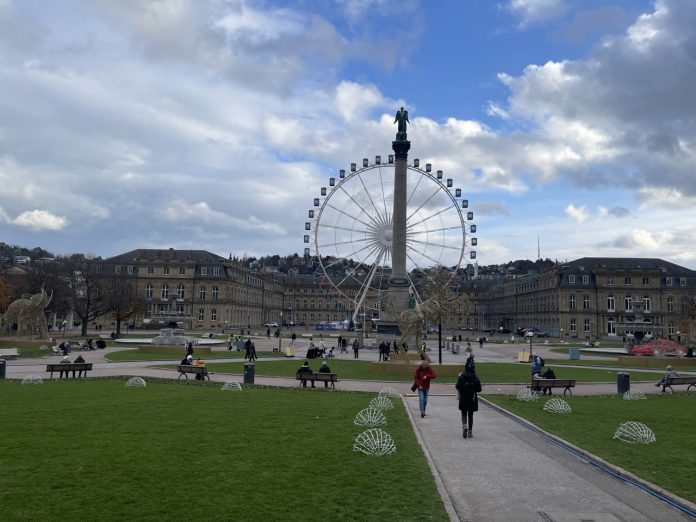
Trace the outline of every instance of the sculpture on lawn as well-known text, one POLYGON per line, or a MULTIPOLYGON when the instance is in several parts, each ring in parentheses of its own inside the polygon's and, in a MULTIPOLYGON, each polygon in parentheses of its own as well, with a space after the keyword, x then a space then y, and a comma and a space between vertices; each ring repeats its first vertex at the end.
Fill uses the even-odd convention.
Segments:
POLYGON ((40 292, 32 295, 27 298, 21 298, 14 301, 9 305, 4 315, 4 320, 6 325, 17 324, 17 336, 21 336, 26 332, 28 336, 32 335, 37 328, 40 338, 48 338, 48 329, 44 310, 52 300, 53 291, 49 297, 42 285, 40 292))

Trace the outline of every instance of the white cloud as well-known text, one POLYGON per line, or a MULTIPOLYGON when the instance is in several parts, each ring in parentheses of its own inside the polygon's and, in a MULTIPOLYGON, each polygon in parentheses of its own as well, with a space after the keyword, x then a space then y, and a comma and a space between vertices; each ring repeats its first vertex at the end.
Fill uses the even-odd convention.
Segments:
POLYGON ((585 222, 589 217, 589 212, 585 206, 580 206, 576 207, 574 204, 569 204, 565 209, 566 214, 575 221, 580 224, 585 222))
POLYGON ((67 225, 67 221, 65 217, 55 215, 45 210, 34 210, 22 212, 21 214, 11 221, 12 223, 38 231, 45 230, 61 230, 67 225))
POLYGON ((566 12, 567 6, 564 0, 507 0, 503 7, 516 15, 521 19, 520 26, 524 27, 535 24, 542 23, 559 16, 566 12))

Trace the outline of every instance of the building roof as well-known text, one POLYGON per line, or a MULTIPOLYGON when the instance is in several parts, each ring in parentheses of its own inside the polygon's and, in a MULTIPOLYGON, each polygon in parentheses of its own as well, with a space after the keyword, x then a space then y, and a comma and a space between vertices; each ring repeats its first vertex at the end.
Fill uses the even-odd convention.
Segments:
POLYGON ((103 260, 107 263, 120 264, 128 264, 143 261, 181 261, 179 262, 193 261, 198 264, 213 263, 221 263, 228 260, 225 258, 204 250, 183 250, 170 248, 168 249, 138 249, 103 260))
POLYGON ((578 269, 582 267, 589 270, 608 269, 612 270, 629 269, 658 270, 674 275, 696 276, 696 271, 675 264, 658 258, 633 258, 623 257, 619 258, 605 257, 584 257, 564 264, 563 263, 562 268, 578 269))

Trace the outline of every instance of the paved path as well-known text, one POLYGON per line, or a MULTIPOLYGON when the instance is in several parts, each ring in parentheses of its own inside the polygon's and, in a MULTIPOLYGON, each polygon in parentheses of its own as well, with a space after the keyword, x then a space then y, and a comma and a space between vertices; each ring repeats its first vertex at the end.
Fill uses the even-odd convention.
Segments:
POLYGON ((473 439, 463 440, 461 430, 461 420, 454 397, 435 396, 430 398, 427 417, 420 419, 417 397, 408 397, 406 402, 415 424, 460 520, 489 521, 603 522, 624 521, 666 521, 673 522, 692 519, 648 494, 606 474, 564 449, 547 441, 528 429, 484 405, 475 416, 473 439))

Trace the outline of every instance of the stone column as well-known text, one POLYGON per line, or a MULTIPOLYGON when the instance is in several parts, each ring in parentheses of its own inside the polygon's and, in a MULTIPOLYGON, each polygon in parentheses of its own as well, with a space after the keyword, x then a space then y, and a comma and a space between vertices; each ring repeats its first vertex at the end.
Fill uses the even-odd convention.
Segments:
POLYGON ((389 295, 396 316, 408 308, 409 300, 409 287, 406 269, 406 228, 407 210, 406 206, 407 196, 407 158, 410 147, 410 142, 406 140, 401 141, 397 140, 392 144, 395 155, 395 167, 394 198, 392 222, 392 273, 389 283, 389 295))

